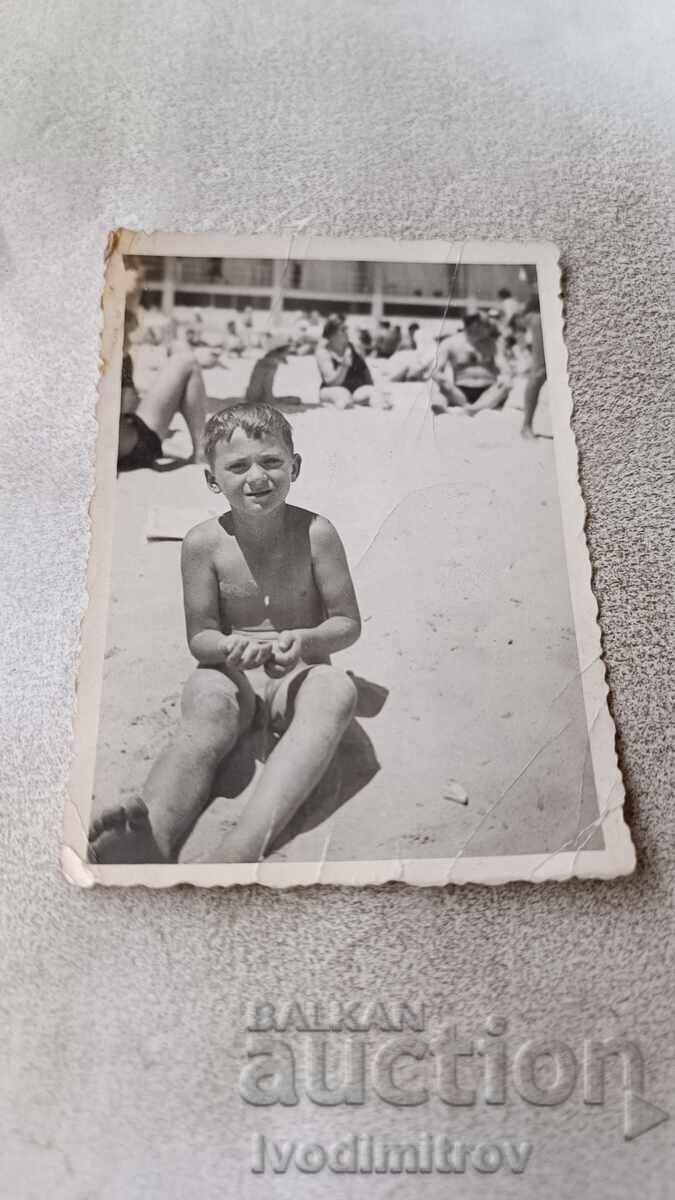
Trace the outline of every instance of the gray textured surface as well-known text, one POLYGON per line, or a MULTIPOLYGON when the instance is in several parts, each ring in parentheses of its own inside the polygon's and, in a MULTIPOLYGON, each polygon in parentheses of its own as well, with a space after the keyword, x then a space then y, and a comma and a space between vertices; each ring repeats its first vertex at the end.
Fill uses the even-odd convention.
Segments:
POLYGON ((0 1193, 18 1200, 50 1193, 60 1199, 332 1195, 469 1195, 667 1197, 675 1159, 672 1121, 629 1144, 620 1137, 616 1078, 605 1110, 584 1109, 577 1092, 561 1109, 464 1110, 449 1124, 471 1141, 503 1130, 536 1143, 525 1177, 344 1180, 339 1177, 256 1179, 248 1170, 250 1129, 307 1137, 357 1128, 395 1137, 448 1128, 442 1114, 367 1107, 345 1118, 328 1109, 250 1110, 235 1095, 243 1048, 241 1009, 248 996, 424 997, 475 1035, 487 1011, 505 1013, 515 1034, 559 1036, 577 1048, 585 1034, 625 1031, 644 1045, 649 1099, 675 1108, 672 1002, 672 656, 672 410, 674 174, 672 62, 675 18, 671 4, 521 2, 517 5, 380 2, 207 4, 5 5, 3 22, 1 378, 4 561, 11 587, 3 592, 2 927, 4 964, 2 1039, 9 1063, 1 1084, 7 1123, 0 1193), (566 269, 568 342, 592 554, 619 739, 640 863, 636 878, 605 884, 483 890, 200 894, 79 893, 56 872, 86 561, 102 249, 110 226, 274 231, 302 217, 318 232, 357 235, 549 239, 561 245, 566 269))

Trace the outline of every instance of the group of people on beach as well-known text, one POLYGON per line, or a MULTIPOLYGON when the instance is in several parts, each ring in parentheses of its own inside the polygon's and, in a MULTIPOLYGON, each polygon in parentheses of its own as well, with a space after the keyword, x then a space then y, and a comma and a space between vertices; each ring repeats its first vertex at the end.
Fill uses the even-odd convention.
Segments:
MULTIPOLYGON (((318 403, 344 409, 363 404, 383 411, 392 407, 389 385, 401 382, 428 382, 432 412, 441 415, 457 408, 471 417, 487 409, 503 409, 517 382, 522 385, 524 414, 521 432, 525 438, 534 438, 533 421, 546 372, 538 297, 533 296, 527 304, 520 304, 507 289, 501 289, 495 309, 467 308, 460 329, 423 341, 419 322, 410 322, 405 332, 384 318, 373 333, 360 327, 352 339, 345 316, 333 313, 321 324, 318 312, 302 313, 290 328, 272 333, 257 329, 252 308, 246 309, 239 320, 230 318, 222 335, 207 337, 201 312, 196 310, 190 323, 180 327, 173 321, 161 328, 149 323, 150 337, 163 345, 167 354, 151 386, 141 394, 136 390, 128 344, 124 357, 118 463, 121 470, 153 465, 162 455, 162 443, 177 412, 183 415, 192 441, 194 462, 203 460, 202 435, 208 410, 203 371, 227 359, 247 356, 255 359, 244 395, 232 399, 250 403, 301 404, 299 396, 276 394, 275 383, 279 367, 293 357, 312 354, 318 371, 318 403)), ((136 305, 127 305, 126 332, 129 337, 137 324, 136 305)))
MULTIPOLYGON (((141 394, 135 386, 132 359, 127 346, 123 356, 121 409, 118 452, 118 469, 123 471, 152 466, 162 455, 162 445, 177 412, 184 417, 193 446, 192 461, 203 462, 203 435, 208 409, 203 367, 195 353, 195 331, 193 326, 167 346, 168 353, 151 386, 141 394)), ((341 316, 330 316, 323 326, 321 341, 314 350, 319 377, 318 402, 344 409, 356 404, 382 409, 391 408, 391 400, 375 383, 365 359, 350 342, 346 323, 341 316)), ((249 404, 301 404, 300 398, 294 395, 280 396, 275 393, 275 379, 279 368, 292 352, 292 342, 288 334, 277 334, 261 338, 265 349, 256 359, 243 397, 235 398, 249 404)), ((127 333, 136 325, 136 317, 130 307, 127 319, 127 333)), ((237 346, 231 353, 242 354, 242 341, 237 334, 237 346)), ((227 337, 235 338, 236 330, 227 337)))

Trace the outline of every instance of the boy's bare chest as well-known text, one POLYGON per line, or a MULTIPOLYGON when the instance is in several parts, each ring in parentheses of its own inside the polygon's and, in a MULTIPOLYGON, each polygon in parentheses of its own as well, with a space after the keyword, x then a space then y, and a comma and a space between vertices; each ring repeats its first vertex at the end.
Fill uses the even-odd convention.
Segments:
POLYGON ((272 618, 274 611, 287 613, 304 609, 308 604, 313 608, 318 595, 314 579, 309 547, 301 549, 296 545, 281 544, 261 552, 243 553, 237 546, 216 559, 219 593, 232 623, 236 625, 248 625, 272 618))

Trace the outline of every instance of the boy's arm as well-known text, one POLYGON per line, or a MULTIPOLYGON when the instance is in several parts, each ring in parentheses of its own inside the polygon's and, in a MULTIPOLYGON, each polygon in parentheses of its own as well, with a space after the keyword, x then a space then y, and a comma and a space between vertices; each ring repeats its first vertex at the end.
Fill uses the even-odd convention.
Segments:
POLYGON ((321 596, 326 618, 315 628, 286 631, 280 635, 274 657, 276 664, 290 668, 301 658, 309 661, 326 657, 353 644, 360 636, 361 620, 352 579, 343 545, 335 529, 327 519, 317 516, 310 525, 310 540, 314 577, 321 596))
POLYGON ((188 532, 183 542, 181 561, 187 639, 190 651, 201 665, 223 665, 227 654, 228 640, 222 631, 217 578, 214 565, 211 540, 203 526, 198 526, 188 532))

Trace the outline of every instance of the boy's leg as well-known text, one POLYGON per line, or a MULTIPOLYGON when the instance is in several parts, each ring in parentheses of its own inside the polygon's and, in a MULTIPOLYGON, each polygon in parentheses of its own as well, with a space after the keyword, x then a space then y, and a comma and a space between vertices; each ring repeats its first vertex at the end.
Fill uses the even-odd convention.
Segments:
POLYGON ((300 685, 295 698, 292 721, 268 759, 251 799, 231 836, 209 859, 214 862, 256 862, 260 860, 323 776, 354 713, 357 697, 356 688, 350 677, 328 664, 311 668, 300 685))
POLYGON ((143 798, 124 809, 107 810, 92 826, 90 842, 92 860, 102 862, 162 862, 175 860, 176 845, 185 837, 208 800, 215 772, 221 760, 234 746, 239 737, 251 724, 255 710, 255 698, 249 683, 239 672, 231 677, 217 669, 197 668, 187 682, 182 694, 182 721, 170 744, 153 765, 144 788, 143 798))

